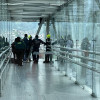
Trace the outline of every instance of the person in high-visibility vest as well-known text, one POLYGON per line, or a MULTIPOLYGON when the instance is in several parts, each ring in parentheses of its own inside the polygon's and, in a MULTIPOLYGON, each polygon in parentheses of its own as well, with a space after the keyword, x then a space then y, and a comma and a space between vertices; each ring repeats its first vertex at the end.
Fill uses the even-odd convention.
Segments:
POLYGON ((29 38, 28 43, 28 56, 27 54, 28 58, 27 56, 27 62, 31 61, 31 58, 30 58, 32 51, 32 36, 30 35, 27 37, 29 38))
POLYGON ((49 63, 50 61, 51 54, 49 54, 47 53, 51 51, 51 41, 50 36, 51 38, 50 34, 47 35, 46 44, 46 50, 47 54, 45 54, 45 61, 42 63, 49 63))

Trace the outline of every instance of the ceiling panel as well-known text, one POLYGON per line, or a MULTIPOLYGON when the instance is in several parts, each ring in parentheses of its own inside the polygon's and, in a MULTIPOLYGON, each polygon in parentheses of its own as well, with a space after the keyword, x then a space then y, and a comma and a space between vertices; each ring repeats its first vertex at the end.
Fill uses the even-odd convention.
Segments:
POLYGON ((7 5, 7 9, 10 13, 12 21, 13 20, 17 20, 15 21, 19 20, 17 21, 21 20, 19 21, 25 21, 25 18, 28 22, 28 20, 30 21, 32 20, 33 22, 33 18, 36 22, 37 21, 42 17, 42 18, 46 18, 55 13, 61 6, 62 5, 69 1, 70 0, 7 0, 7 2, 2 5, 7 5))

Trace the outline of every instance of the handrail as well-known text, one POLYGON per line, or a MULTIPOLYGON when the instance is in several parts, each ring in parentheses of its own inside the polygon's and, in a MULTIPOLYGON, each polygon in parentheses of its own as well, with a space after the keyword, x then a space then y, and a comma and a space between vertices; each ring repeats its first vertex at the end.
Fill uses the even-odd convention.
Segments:
POLYGON ((83 67, 89 69, 98 73, 100 73, 100 71, 97 70, 91 66, 83 63, 79 63, 78 61, 73 60, 70 58, 68 58, 64 56, 59 55, 54 53, 55 55, 64 59, 66 59, 73 63, 74 63, 83 67))
POLYGON ((6 50, 1 53, 0 52, 0 57, 7 52, 10 48, 9 46, 6 50))
POLYGON ((92 62, 100 64, 100 60, 88 58, 86 57, 75 55, 72 54, 64 51, 57 50, 53 48, 53 50, 54 50, 61 53, 71 55, 73 57, 74 57, 87 60, 92 62))
POLYGON ((86 52, 91 54, 100 55, 100 52, 89 51, 87 50, 82 50, 74 48, 63 47, 59 46, 52 46, 52 47, 65 49, 66 50, 77 51, 82 52, 86 52))
MULTIPOLYGON (((7 64, 8 64, 9 60, 8 60, 5 66, 1 72, 0 74, 0 78, 1 78, 3 73, 6 68, 7 64)), ((10 51, 8 55, 10 55, 10 57, 12 53, 10 51)))
POLYGON ((0 65, 0 71, 1 73, 1 69, 2 67, 4 62, 8 56, 10 54, 6 54, 8 55, 3 59, 1 64, 0 65))
POLYGON ((0 51, 5 49, 6 48, 10 46, 5 46, 1 48, 0 47, 0 51))
POLYGON ((6 51, 10 50, 9 51, 9 53, 8 51, 6 56, 5 56, 1 64, 0 73, 0 96, 1 98, 2 90, 2 89, 4 85, 4 83, 6 79, 5 79, 7 76, 8 75, 4 73, 7 73, 7 68, 10 68, 8 67, 7 66, 9 62, 10 58, 10 57, 9 58, 8 60, 7 57, 9 56, 12 56, 10 55, 12 54, 10 49, 9 48, 3 52, 3 54, 6 53, 6 51))

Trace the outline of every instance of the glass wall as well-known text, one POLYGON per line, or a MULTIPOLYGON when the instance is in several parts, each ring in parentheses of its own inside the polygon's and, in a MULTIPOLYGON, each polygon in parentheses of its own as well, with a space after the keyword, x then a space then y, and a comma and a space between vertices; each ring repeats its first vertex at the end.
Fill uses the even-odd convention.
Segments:
MULTIPOLYGON (((86 60, 88 58, 90 58, 94 60, 99 60, 100 58, 100 57, 99 53, 96 52, 100 52, 100 30, 100 0, 74 0, 68 4, 65 4, 65 6, 61 8, 61 10, 55 14, 51 20, 50 31, 50 32, 52 35, 53 40, 56 39, 59 41, 57 45, 62 46, 66 48, 68 46, 67 42, 69 39, 73 41, 73 46, 70 48, 74 48, 79 50, 81 51, 71 51, 73 52, 66 51, 74 55, 80 56, 81 58, 82 59, 75 57, 69 57, 71 59, 78 62, 79 63, 83 64, 82 66, 76 64, 69 61, 65 61, 63 66, 59 65, 57 66, 61 68, 59 69, 65 71, 66 75, 70 77, 74 77, 76 81, 76 83, 80 84, 84 87, 89 87, 92 91, 92 95, 99 96, 100 96, 100 74, 97 72, 90 70, 93 69, 100 71, 100 62, 99 64, 94 61, 95 62, 86 60), (90 52, 86 52, 81 50, 92 51, 90 52), (65 43, 63 46, 62 43, 65 43), (60 41, 63 40, 62 42, 60 41), (66 65, 65 63, 66 62, 66 65), (84 68, 83 66, 84 65, 84 68)), ((68 57, 66 54, 65 56, 68 57)), ((62 51, 64 51, 63 49, 62 51)), ((61 61, 61 58, 60 59, 61 61)))
POLYGON ((0 0, 0 49, 4 48, 4 47, 9 45, 11 38, 11 34, 10 36, 11 32, 11 25, 10 18, 9 11, 7 11, 7 7, 6 0, 0 0))

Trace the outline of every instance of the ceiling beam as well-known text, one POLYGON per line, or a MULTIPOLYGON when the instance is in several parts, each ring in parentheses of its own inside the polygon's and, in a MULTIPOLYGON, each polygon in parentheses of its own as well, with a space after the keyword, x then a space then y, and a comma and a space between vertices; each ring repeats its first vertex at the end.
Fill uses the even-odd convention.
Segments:
POLYGON ((43 10, 41 9, 50 10, 56 10, 57 8, 44 7, 33 7, 27 6, 24 6, 20 7, 8 7, 9 10, 16 10, 25 9, 29 10, 27 9, 32 10, 33 8, 33 10, 37 9, 35 10, 43 10))
POLYGON ((57 10, 58 11, 54 12, 51 16, 50 14, 51 19, 53 15, 54 16, 57 12, 60 12, 63 8, 68 6, 68 5, 74 1, 75 0, 66 0, 66 2, 61 5, 57 10))
POLYGON ((7 0, 7 3, 4 4, 8 6, 7 10, 10 12, 12 20, 16 19, 15 20, 19 19, 17 20, 28 19, 26 20, 30 19, 28 20, 34 19, 39 20, 41 18, 46 18, 50 15, 58 11, 59 7, 62 7, 59 5, 61 5, 66 1, 64 0, 60 0, 60 3, 59 0, 7 0))
POLYGON ((52 12, 47 12, 49 11, 45 12, 21 12, 17 13, 15 12, 11 12, 12 15, 16 14, 20 15, 21 14, 30 14, 28 15, 32 14, 30 15, 37 14, 52 14, 52 12))
POLYGON ((36 16, 41 17, 47 17, 49 15, 45 14, 33 14, 35 15, 24 14, 20 15, 22 14, 14 14, 16 15, 11 15, 11 17, 26 17, 31 18, 29 17, 33 18, 31 17, 38 17, 36 16))

